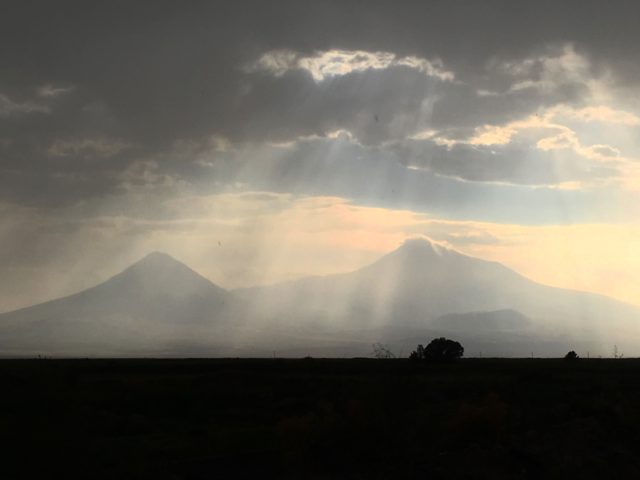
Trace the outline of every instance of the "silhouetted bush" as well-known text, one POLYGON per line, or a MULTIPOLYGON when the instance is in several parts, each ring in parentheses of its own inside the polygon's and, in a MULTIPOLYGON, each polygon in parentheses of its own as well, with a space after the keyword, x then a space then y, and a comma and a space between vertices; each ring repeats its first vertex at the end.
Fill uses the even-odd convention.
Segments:
POLYGON ((456 341, 441 337, 431 341, 426 348, 421 345, 418 345, 417 349, 410 354, 409 359, 415 361, 450 361, 463 357, 464 349, 460 343, 456 341))
POLYGON ((565 360, 575 360, 579 358, 579 357, 576 352, 572 350, 573 351, 569 351, 564 357, 565 360))

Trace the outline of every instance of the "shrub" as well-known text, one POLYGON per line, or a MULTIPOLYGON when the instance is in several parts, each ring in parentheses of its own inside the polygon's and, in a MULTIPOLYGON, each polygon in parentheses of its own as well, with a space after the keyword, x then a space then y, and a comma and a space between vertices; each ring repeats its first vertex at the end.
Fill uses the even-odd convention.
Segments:
POLYGON ((576 352, 572 350, 573 351, 569 351, 564 357, 565 360, 575 360, 579 358, 579 357, 576 352))
POLYGON ((456 341, 441 337, 433 340, 428 344, 426 348, 421 345, 418 345, 417 349, 410 354, 410 359, 416 361, 450 361, 463 357, 464 349, 460 343, 456 341))

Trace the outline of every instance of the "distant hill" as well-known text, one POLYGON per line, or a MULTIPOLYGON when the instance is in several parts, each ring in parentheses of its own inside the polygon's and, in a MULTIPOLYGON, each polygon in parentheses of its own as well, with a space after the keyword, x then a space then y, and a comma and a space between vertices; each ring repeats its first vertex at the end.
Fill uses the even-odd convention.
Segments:
POLYGON ((226 291, 168 255, 154 252, 104 283, 71 296, 0 315, 0 354, 119 355, 270 355, 276 350, 282 355, 314 355, 341 356, 369 354, 372 341, 388 342, 397 350, 405 350, 441 333, 454 335, 480 351, 488 349, 496 354, 526 355, 534 349, 541 355, 555 355, 569 349, 587 349, 594 354, 608 354, 615 344, 628 355, 640 353, 640 309, 602 296, 545 286, 532 281, 498 263, 471 257, 422 239, 412 239, 370 265, 353 272, 298 280, 272 286, 226 291))

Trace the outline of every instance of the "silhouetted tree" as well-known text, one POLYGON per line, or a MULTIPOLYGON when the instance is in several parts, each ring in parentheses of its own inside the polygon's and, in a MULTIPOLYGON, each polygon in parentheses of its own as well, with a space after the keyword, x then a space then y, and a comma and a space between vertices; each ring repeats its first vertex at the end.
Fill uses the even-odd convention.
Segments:
POLYGON ((456 341, 441 337, 433 340, 428 344, 426 348, 421 345, 418 345, 417 349, 411 353, 409 359, 420 361, 424 360, 429 361, 449 361, 457 359, 463 356, 464 349, 460 343, 456 341))
POLYGON ((441 337, 431 341, 425 349, 424 354, 426 359, 437 360, 453 360, 462 357, 464 352, 464 349, 460 343, 456 341, 441 337))
POLYGON ((373 356, 378 359, 391 359, 396 357, 386 346, 381 343, 373 343, 373 356))
POLYGON ((569 351, 564 357, 565 360, 575 360, 579 358, 579 357, 576 352, 572 350, 573 351, 569 351))
POLYGON ((424 360, 424 348, 422 344, 417 345, 417 349, 412 352, 411 353, 409 357, 410 360, 415 361, 420 361, 424 360))

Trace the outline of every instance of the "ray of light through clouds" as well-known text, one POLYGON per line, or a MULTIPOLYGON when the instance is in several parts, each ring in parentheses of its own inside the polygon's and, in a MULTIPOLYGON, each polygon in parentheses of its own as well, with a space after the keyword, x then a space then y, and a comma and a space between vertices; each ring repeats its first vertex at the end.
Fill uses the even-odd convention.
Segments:
POLYGON ((224 287, 233 288, 352 270, 371 262, 412 236, 426 236, 472 255, 501 262, 534 280, 557 286, 597 292, 640 305, 640 100, 638 30, 631 20, 637 8, 626 2, 542 2, 505 9, 509 2, 430 2, 426 3, 284 2, 268 6, 255 2, 151 3, 95 5, 64 1, 32 8, 22 2, 8 2, 0 27, 0 312, 90 287, 152 250, 165 250, 224 287))

